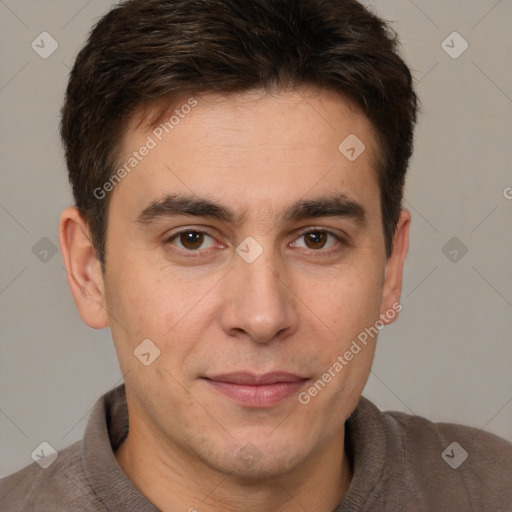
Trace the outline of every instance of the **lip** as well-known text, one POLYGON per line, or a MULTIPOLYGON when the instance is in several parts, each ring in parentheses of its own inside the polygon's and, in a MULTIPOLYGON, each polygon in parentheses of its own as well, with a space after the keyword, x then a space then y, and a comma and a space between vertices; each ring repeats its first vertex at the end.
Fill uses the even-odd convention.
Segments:
POLYGON ((204 377, 205 382, 212 388, 246 407, 261 408, 270 407, 276 405, 290 396, 298 392, 308 379, 292 373, 284 372, 273 372, 261 375, 257 375, 247 372, 237 372, 235 373, 225 374, 208 377, 204 377))

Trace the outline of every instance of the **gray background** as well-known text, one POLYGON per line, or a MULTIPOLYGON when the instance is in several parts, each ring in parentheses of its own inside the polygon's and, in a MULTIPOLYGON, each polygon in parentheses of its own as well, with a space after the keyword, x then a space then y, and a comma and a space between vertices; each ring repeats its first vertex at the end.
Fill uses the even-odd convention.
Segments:
MULTIPOLYGON (((512 314, 512 269, 510 258, 512 246, 512 140, 511 0, 374 0, 372 8, 392 23, 402 39, 404 57, 413 69, 423 106, 406 193, 406 203, 413 215, 411 247, 405 271, 403 309, 399 321, 381 332, 373 371, 364 394, 382 408, 400 410, 438 420, 463 423, 491 431, 512 441, 512 314), (455 59, 442 48, 442 41, 453 56, 461 51, 463 41, 450 34, 457 30, 470 47, 455 59)), ((93 23, 113 4, 106 0, 0 0, 0 49, 1 167, 0 218, 2 241, 0 248, 0 323, 2 331, 0 350, 0 477, 32 462, 31 452, 44 440, 58 450, 81 438, 90 409, 100 395, 122 381, 109 331, 94 331, 83 325, 76 311, 59 254, 52 255, 60 210, 72 203, 58 133, 59 111, 71 64, 93 23), (58 49, 45 60, 30 45, 45 30, 58 42, 58 49)))

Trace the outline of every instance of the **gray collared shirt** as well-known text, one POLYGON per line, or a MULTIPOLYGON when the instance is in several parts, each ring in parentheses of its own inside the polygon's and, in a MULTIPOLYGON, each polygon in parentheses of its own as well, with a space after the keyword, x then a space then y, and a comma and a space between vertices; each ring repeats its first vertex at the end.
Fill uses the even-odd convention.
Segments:
MULTIPOLYGON (((448 511, 461 512, 512 512, 512 444, 492 434, 465 426, 443 423, 434 423, 424 418, 397 412, 381 412, 369 401, 361 396, 358 406, 347 421, 345 445, 353 471, 353 477, 347 493, 335 512, 405 511, 416 512, 448 511)), ((99 399, 90 415, 83 439, 60 452, 56 461, 45 470, 35 463, 0 480, 0 511, 5 512, 53 512, 57 511, 118 512, 159 512, 122 472, 113 453, 126 437, 128 430, 128 416, 124 385, 120 385, 99 399)), ((194 508, 201 510, 199 502, 194 508)))

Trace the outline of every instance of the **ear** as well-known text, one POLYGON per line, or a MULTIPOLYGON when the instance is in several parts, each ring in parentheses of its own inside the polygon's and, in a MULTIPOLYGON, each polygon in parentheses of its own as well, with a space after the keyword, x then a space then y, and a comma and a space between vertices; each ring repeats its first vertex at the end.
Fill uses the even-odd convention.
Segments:
POLYGON ((393 239, 393 249, 391 254, 386 263, 384 283, 383 286, 380 316, 383 323, 388 324, 392 323, 398 315, 397 314, 401 309, 400 301, 402 286, 404 262, 409 248, 409 233, 411 218, 410 211, 402 208, 393 239), (390 310, 394 310, 394 314, 390 315, 390 310))
POLYGON ((88 225, 75 207, 69 207, 62 212, 59 225, 59 241, 69 284, 76 306, 83 321, 92 328, 101 329, 108 325, 102 269, 92 244, 88 225))

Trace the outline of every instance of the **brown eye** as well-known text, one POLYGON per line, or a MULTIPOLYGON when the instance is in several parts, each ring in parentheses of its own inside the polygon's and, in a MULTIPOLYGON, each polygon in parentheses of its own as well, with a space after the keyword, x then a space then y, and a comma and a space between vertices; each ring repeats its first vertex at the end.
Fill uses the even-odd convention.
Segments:
POLYGON ((308 231, 301 234, 292 245, 297 248, 306 249, 324 253, 335 250, 337 246, 341 246, 346 245, 340 237, 330 231, 318 229, 315 229, 308 231))
POLYGON ((216 242, 211 236, 204 232, 193 230, 187 230, 176 234, 167 241, 182 250, 198 252, 199 249, 207 249, 215 246, 216 242))
POLYGON ((204 234, 199 232, 186 232, 180 234, 179 239, 183 247, 187 249, 192 250, 200 248, 204 241, 204 234))
POLYGON ((306 246, 311 249, 321 249, 325 246, 327 239, 327 233, 320 231, 314 231, 304 234, 304 238, 306 246))

